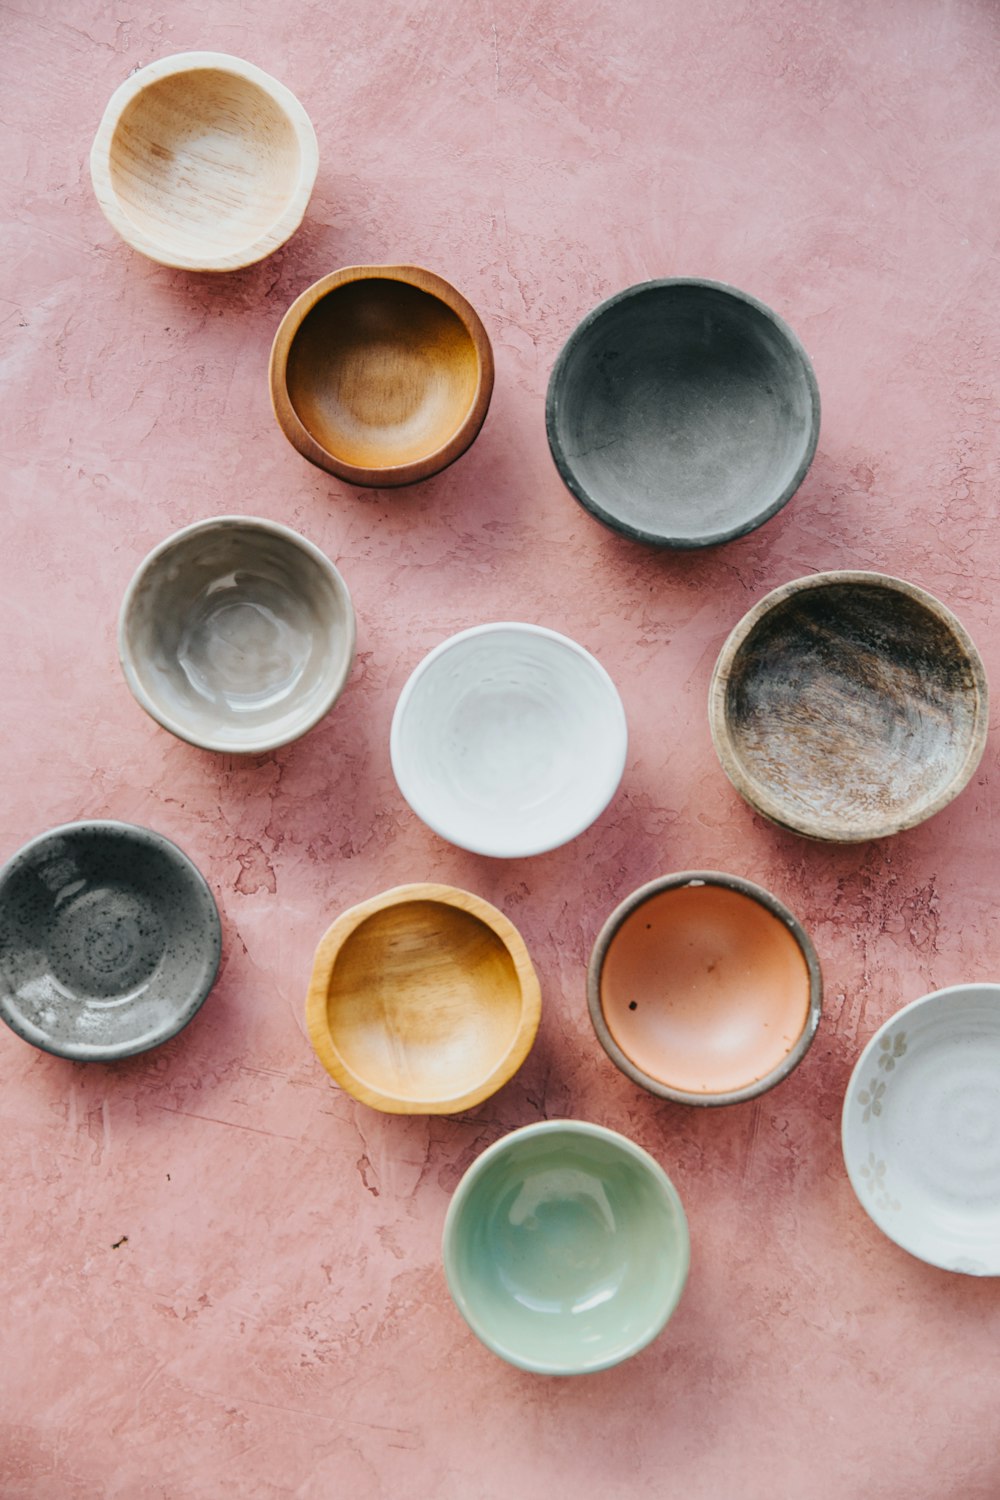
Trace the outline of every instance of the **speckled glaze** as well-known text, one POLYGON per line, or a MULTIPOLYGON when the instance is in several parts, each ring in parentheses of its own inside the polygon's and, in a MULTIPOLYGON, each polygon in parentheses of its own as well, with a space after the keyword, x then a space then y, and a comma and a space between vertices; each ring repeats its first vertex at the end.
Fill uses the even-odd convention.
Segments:
POLYGON ((444 1225, 443 1256, 449 1291, 470 1328, 487 1347, 513 1365, 541 1374, 579 1375, 616 1365, 640 1351, 663 1329, 678 1303, 686 1281, 690 1255, 687 1221, 676 1189, 658 1163, 630 1139, 600 1126, 577 1120, 547 1120, 518 1129, 493 1144, 474 1161, 455 1190, 444 1225))
POLYGON ((255 518, 232 516, 195 523, 163 541, 140 565, 123 599, 118 626, 119 655, 126 680, 137 701, 158 723, 189 743, 208 749, 243 754, 263 753, 302 736, 331 709, 344 687, 355 656, 355 616, 346 584, 333 563, 314 545, 286 526, 255 518))
POLYGON ((194 1017, 214 983, 221 955, 221 928, 215 900, 199 871, 179 848, 157 832, 125 823, 97 821, 62 825, 29 842, 0 871, 0 1016, 20 1037, 38 1048, 75 1061, 109 1061, 145 1051, 174 1036, 194 1017))
POLYGON ((716 545, 755 530, 784 506, 801 484, 816 450, 820 418, 819 393, 810 361, 792 329, 768 307, 743 291, 719 282, 671 277, 630 287, 596 307, 573 332, 556 361, 547 389, 546 420, 550 449, 563 481, 583 506, 606 525, 640 542, 681 549, 716 545))

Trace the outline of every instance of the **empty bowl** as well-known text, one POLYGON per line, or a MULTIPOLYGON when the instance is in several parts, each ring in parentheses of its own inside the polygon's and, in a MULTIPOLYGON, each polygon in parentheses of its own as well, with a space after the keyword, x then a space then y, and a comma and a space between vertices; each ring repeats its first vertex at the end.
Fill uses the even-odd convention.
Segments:
POLYGON ((494 367, 491 345, 482 321, 468 302, 443 278, 419 267, 390 265, 347 267, 322 278, 298 297, 281 321, 270 355, 270 384, 273 409, 283 433, 304 458, 345 481, 359 486, 392 487, 413 483, 443 470, 466 451, 483 425, 493 391, 494 367))
POLYGON ((312 543, 279 523, 247 517, 227 517, 195 523, 174 534, 151 552, 133 577, 121 606, 118 634, 119 653, 126 680, 138 703, 162 726, 194 746, 232 753, 260 753, 280 746, 306 733, 330 710, 344 687, 354 659, 355 617, 347 587, 333 563, 312 543))
POLYGON ((163 58, 133 73, 115 92, 107 106, 91 151, 91 174, 98 202, 107 219, 129 245, 164 266, 197 271, 231 271, 258 261, 280 247, 300 225, 314 184, 318 163, 317 139, 308 115, 290 90, 260 69, 236 57, 214 52, 187 52, 163 58))
POLYGON ((828 571, 784 585, 764 597, 733 630, 720 653, 709 692, 709 718, 715 747, 728 778, 753 808, 778 825, 813 839, 852 843, 887 836, 922 822, 948 804, 970 780, 983 753, 988 725, 987 683, 981 658, 963 626, 938 600, 912 584, 877 573, 828 571))
POLYGON ((559 473, 572 494, 598 520, 632 539, 664 547, 689 548, 716 545, 750 532, 774 515, 798 489, 812 461, 818 438, 820 411, 818 390, 810 362, 794 332, 771 310, 744 292, 716 282, 676 278, 652 281, 629 288, 596 307, 573 332, 556 361, 548 388, 546 419, 549 444, 559 473))
POLYGON ((674 1185, 656 1161, 632 1141, 598 1125, 572 1120, 548 1120, 519 1129, 495 1142, 474 1161, 458 1185, 448 1209, 443 1236, 443 1259, 449 1289, 458 1309, 475 1335, 498 1356, 523 1369, 543 1374, 572 1375, 605 1369, 639 1352, 662 1330, 679 1302, 689 1267, 689 1238, 685 1215, 674 1185))
POLYGON ((821 1016, 822 986, 819 963, 811 941, 799 922, 774 896, 749 881, 727 874, 699 871, 664 876, 637 889, 610 915, 595 943, 588 971, 588 1003, 595 1030, 606 1052, 628 1077, 657 1096, 688 1104, 726 1105, 752 1098, 777 1085, 797 1066, 810 1046, 821 1016))
POLYGON ((326 932, 316 952, 307 1003, 307 1027, 317 1055, 334 1080, 354 1098, 386 1113, 449 1114, 466 1110, 488 1098, 513 1076, 531 1049, 540 1020, 540 990, 532 963, 519 933, 503 913, 475 895, 445 885, 425 883, 394 888, 343 913, 326 932))
POLYGON ((518 622, 480 625, 454 635, 433 649, 415 669, 397 701, 391 729, 391 762, 399 788, 412 809, 431 829, 460 848, 497 857, 528 856, 560 846, 587 828, 607 806, 620 783, 627 752, 627 726, 621 701, 610 677, 592 655, 570 639, 545 628, 518 622))
POLYGON ((200 1008, 215 980, 222 950, 218 911, 208 885, 187 856, 169 840, 149 829, 112 821, 93 821, 57 827, 26 844, 0 871, 0 1018, 24 1040, 45 1051, 77 1061, 111 1061, 146 1051, 179 1033, 200 1008))

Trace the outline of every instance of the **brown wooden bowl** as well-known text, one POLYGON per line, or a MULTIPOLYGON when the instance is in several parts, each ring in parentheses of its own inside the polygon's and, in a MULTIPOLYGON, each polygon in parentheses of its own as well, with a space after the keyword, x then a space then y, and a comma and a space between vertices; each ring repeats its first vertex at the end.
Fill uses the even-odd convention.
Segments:
POLYGON ((306 1009, 307 1029, 320 1061, 340 1086, 361 1102, 391 1114, 451 1114, 484 1101, 512 1077, 530 1051, 540 1020, 540 988, 528 952, 517 930, 499 910, 477 896, 446 885, 423 883, 394 888, 343 913, 326 932, 316 952, 306 1009))
POLYGON ((969 781, 983 753, 988 725, 988 693, 984 667, 974 643, 951 611, 916 585, 878 573, 835 571, 800 579, 776 589, 759 602, 732 631, 718 659, 709 691, 709 726, 724 771, 752 807, 783 828, 814 839, 847 843, 885 837, 922 822, 949 803, 969 781))
POLYGON ((399 487, 431 476, 455 461, 473 442, 485 419, 493 390, 494 362, 487 332, 473 307, 442 277, 415 266, 365 266, 346 267, 322 278, 298 297, 282 319, 270 355, 270 384, 273 409, 283 433, 304 458, 351 484, 375 487, 399 487))

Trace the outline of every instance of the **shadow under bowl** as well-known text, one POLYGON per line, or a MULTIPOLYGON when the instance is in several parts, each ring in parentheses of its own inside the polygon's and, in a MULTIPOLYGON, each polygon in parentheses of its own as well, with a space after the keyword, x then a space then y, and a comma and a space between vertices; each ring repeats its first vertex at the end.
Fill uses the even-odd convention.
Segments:
POLYGON ((331 273, 306 290, 290 307, 276 333, 269 362, 273 410, 283 433, 304 458, 345 481, 359 486, 396 487, 422 480, 446 468, 466 451, 480 430, 488 410, 494 383, 494 363, 489 337, 476 311, 447 281, 431 272, 412 266, 353 266, 331 273))
POLYGON ((611 1059, 631 1080, 660 1097, 689 1105, 728 1105, 754 1098, 784 1080, 806 1054, 821 1019, 822 977, 814 947, 800 923, 773 895, 741 877, 709 871, 690 871, 658 878, 635 891, 611 914, 597 938, 588 969, 588 1005, 597 1036, 611 1059))
POLYGON ((355 617, 347 587, 333 563, 313 544, 280 523, 246 517, 225 517, 191 524, 163 542, 142 562, 124 597, 119 618, 119 653, 125 678, 136 700, 160 725, 187 742, 212 751, 258 755, 306 734, 332 707, 344 687, 355 657, 355 617))
POLYGON ((556 361, 548 386, 546 421, 550 449, 560 475, 575 498, 600 521, 624 535, 652 545, 683 549, 716 545, 751 532, 780 510, 800 486, 816 450, 820 417, 819 393, 811 365, 796 335, 772 310, 737 288, 705 280, 662 279, 630 287, 594 309, 573 332, 556 361))
POLYGON ((451 1114, 466 1110, 488 1098, 513 1076, 531 1049, 540 1022, 541 1000, 537 977, 522 938, 503 913, 475 895, 445 885, 423 883, 394 888, 343 913, 328 930, 316 951, 307 1004, 307 1025, 311 1041, 323 1066, 343 1089, 364 1104, 391 1114, 451 1114))
POLYGON ((91 174, 99 205, 113 227, 133 248, 165 266, 196 271, 232 271, 259 261, 282 245, 301 224, 319 166, 316 136, 306 112, 289 89, 252 64, 219 52, 188 52, 163 58, 130 75, 109 101, 91 151, 91 174))
POLYGON ((221 953, 221 928, 216 904, 203 877, 184 853, 165 837, 144 828, 108 820, 60 826, 29 842, 0 871, 0 1018, 25 1041, 43 1050, 71 1060, 107 1062, 141 1053, 172 1038, 195 1016, 215 982, 221 953))
POLYGON ((988 723, 988 693, 984 667, 976 647, 957 619, 934 597, 912 584, 879 573, 825 572, 784 585, 763 598, 732 631, 720 654, 709 691, 709 717, 714 744, 728 778, 754 809, 779 826, 812 839, 850 843, 885 837, 923 822, 956 797, 974 773, 984 750, 988 723))
POLYGON ((443 1259, 449 1289, 458 1309, 475 1335, 497 1355, 519 1368, 541 1374, 574 1375, 609 1368, 638 1353, 660 1333, 677 1306, 687 1278, 690 1253, 687 1222, 677 1191, 659 1164, 632 1141, 603 1127, 575 1120, 547 1120, 503 1136, 474 1161, 458 1185, 448 1209, 443 1236, 443 1259))

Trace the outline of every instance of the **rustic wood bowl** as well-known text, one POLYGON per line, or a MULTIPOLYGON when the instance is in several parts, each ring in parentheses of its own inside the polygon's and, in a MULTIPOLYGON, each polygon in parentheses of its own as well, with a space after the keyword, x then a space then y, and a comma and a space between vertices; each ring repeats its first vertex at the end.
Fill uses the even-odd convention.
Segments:
POLYGON ((439 275, 413 266, 364 266, 343 268, 319 280, 296 299, 281 322, 270 355, 270 383, 273 408, 283 433, 304 458, 352 485, 395 488, 427 478, 453 463, 473 442, 485 419, 493 390, 494 364, 490 341, 481 320, 469 303, 439 275))
POLYGON ((540 988, 528 952, 517 930, 499 910, 472 894, 442 884, 422 883, 394 888, 343 913, 326 932, 316 952, 307 1003, 307 1028, 318 1058, 338 1084, 360 1102, 391 1114, 452 1114, 469 1108, 488 1098, 514 1075, 533 1045, 540 1018, 540 988))
POLYGON ((768 593, 737 625, 722 648, 708 694, 710 727, 723 770, 750 805, 780 827, 814 839, 849 843, 884 837, 921 823, 949 803, 970 780, 984 750, 988 719, 988 694, 984 667, 974 643, 953 614, 934 597, 912 584, 878 573, 833 571, 797 580, 768 593))
POLYGON ((187 52, 163 58, 134 73, 116 90, 106 108, 91 151, 91 174, 99 206, 126 243, 162 265, 186 270, 224 272, 260 261, 283 244, 299 226, 311 194, 319 162, 316 136, 308 115, 290 90, 262 70, 238 58, 216 52, 187 52))

